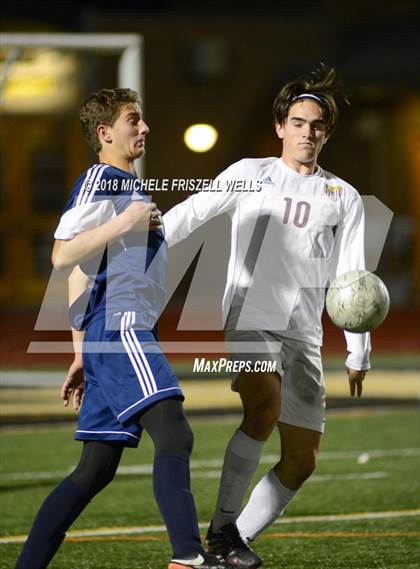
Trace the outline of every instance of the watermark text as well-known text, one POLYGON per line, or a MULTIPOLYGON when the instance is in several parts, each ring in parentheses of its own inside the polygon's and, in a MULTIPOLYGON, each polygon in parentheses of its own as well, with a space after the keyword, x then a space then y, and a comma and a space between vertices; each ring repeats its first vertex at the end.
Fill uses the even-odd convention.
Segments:
POLYGON ((230 360, 226 358, 222 358, 215 360, 204 358, 194 358, 193 371, 195 373, 228 373, 226 374, 245 372, 268 372, 275 373, 277 361, 257 360, 230 360))

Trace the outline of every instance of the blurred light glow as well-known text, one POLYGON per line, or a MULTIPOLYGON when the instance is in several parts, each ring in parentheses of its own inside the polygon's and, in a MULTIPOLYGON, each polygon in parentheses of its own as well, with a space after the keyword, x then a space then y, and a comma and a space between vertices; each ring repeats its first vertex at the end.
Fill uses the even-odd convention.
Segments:
POLYGON ((19 57, 7 69, 6 62, 6 53, 0 53, 0 74, 3 88, 0 99, 0 108, 1 112, 22 113, 29 113, 63 111, 75 104, 79 95, 79 78, 80 72, 78 59, 74 53, 45 48, 39 49, 25 49, 19 57))
POLYGON ((215 144, 218 138, 218 132, 212 125, 201 123, 203 124, 194 124, 187 128, 184 134, 184 143, 191 151, 200 153, 209 151, 215 144))

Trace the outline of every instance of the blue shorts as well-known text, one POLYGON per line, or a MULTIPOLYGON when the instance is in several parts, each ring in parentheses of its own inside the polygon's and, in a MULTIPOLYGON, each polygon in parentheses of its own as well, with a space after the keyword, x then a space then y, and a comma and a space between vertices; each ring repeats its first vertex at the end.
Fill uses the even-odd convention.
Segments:
POLYGON ((135 312, 126 312, 121 314, 120 329, 105 330, 105 318, 99 317, 91 321, 85 333, 83 352, 84 373, 86 382, 83 403, 80 411, 78 427, 75 434, 75 440, 83 440, 122 441, 125 446, 138 447, 142 429, 138 421, 138 413, 160 400, 172 397, 184 398, 177 379, 159 345, 155 331, 139 330, 135 329, 135 312))

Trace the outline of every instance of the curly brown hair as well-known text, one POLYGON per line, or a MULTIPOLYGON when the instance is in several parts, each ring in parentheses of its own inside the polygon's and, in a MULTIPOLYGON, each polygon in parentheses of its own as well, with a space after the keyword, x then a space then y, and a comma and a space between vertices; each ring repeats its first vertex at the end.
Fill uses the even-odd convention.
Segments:
POLYGON ((141 101, 139 95, 133 90, 126 88, 116 88, 112 89, 103 89, 93 94, 86 99, 80 108, 79 115, 82 133, 91 148, 98 154, 101 149, 101 143, 98 138, 97 131, 97 125, 104 124, 108 126, 113 126, 119 115, 123 107, 130 103, 136 103, 140 105, 141 101))
POLYGON ((273 108, 274 124, 281 124, 286 120, 289 110, 292 105, 300 95, 305 94, 313 95, 322 109, 323 113, 323 118, 326 124, 326 135, 329 136, 333 131, 337 123, 338 117, 338 110, 335 97, 339 96, 343 98, 346 103, 350 104, 342 83, 336 76, 336 70, 321 63, 319 68, 304 76, 286 83, 278 93, 274 101, 273 108))

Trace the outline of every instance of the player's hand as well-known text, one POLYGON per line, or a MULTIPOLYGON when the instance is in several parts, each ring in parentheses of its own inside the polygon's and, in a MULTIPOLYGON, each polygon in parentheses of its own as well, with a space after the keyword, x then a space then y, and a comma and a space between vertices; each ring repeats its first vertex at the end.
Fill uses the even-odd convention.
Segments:
POLYGON ((157 208, 156 204, 152 202, 147 203, 143 201, 133 201, 121 215, 124 217, 126 223, 127 231, 145 232, 151 230, 151 231, 159 229, 162 225, 161 213, 157 208))
POLYGON ((68 406, 70 398, 73 397, 73 408, 75 411, 79 410, 83 396, 85 380, 83 370, 83 363, 81 357, 76 357, 70 366, 65 380, 61 389, 61 397, 66 407, 68 406))
POLYGON ((353 398, 357 393, 357 397, 361 397, 363 388, 363 381, 367 372, 362 370, 354 370, 347 367, 347 372, 349 383, 350 393, 353 398))

